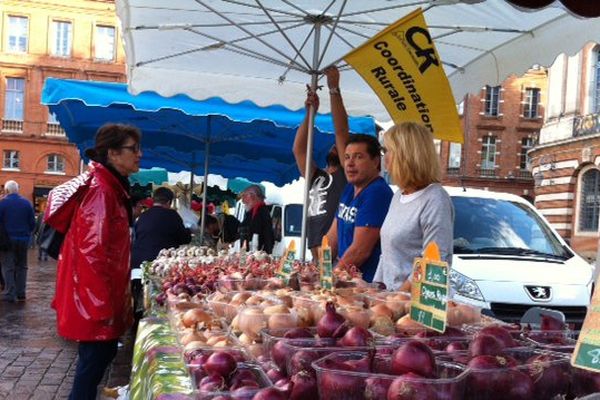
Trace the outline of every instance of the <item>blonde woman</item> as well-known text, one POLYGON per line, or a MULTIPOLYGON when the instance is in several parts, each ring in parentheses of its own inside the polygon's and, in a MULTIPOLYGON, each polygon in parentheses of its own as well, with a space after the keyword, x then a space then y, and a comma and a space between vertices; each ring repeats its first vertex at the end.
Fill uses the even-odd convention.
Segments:
POLYGON ((411 122, 405 122, 392 127, 384 135, 384 163, 393 183, 399 187, 392 199, 389 210, 380 231, 382 254, 373 280, 385 283, 389 290, 407 289, 411 286, 407 280, 411 271, 414 258, 421 256, 426 245, 432 241, 436 242, 439 247, 442 260, 451 263, 453 243, 453 227, 454 213, 451 199, 440 183, 440 170, 438 156, 435 149, 432 133, 425 126, 411 122))

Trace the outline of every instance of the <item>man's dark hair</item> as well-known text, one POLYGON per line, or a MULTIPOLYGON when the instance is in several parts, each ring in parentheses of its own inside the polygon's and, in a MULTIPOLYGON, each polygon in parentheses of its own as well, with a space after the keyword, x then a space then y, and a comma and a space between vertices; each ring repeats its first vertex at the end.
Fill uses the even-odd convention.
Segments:
POLYGON ((95 138, 95 144, 93 148, 86 149, 85 155, 91 159, 102 164, 106 164, 108 159, 108 153, 109 149, 118 149, 125 144, 128 139, 130 138, 134 140, 137 145, 141 142, 141 133, 139 129, 133 125, 119 124, 113 124, 109 123, 104 125, 98 129, 95 138))
POLYGON ((168 188, 164 187, 160 187, 155 190, 153 194, 153 198, 154 202, 166 205, 167 204, 168 204, 173 200, 174 196, 173 191, 168 188))
POLYGON ((333 150, 333 148, 327 153, 326 158, 326 165, 329 167, 340 167, 341 165, 340 158, 337 152, 333 150))
POLYGON ((209 214, 205 214, 205 227, 216 224, 218 225, 218 219, 214 216, 209 214))
POLYGON ((347 145, 355 143, 364 143, 367 147, 367 151, 371 158, 380 157, 381 146, 379 143, 378 139, 374 136, 363 134, 351 134, 349 139, 347 145))

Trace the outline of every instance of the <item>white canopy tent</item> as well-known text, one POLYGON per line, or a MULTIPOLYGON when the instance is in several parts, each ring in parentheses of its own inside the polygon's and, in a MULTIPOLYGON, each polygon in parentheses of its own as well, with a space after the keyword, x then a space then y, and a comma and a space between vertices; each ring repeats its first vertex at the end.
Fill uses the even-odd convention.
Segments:
MULTIPOLYGON (((501 0, 378 0, 360 1, 338 0, 170 0, 116 0, 117 13, 121 20, 127 57, 129 89, 133 94, 149 90, 167 96, 183 93, 200 100, 216 96, 234 104, 248 99, 261 106, 279 104, 291 109, 297 109, 303 106, 307 81, 315 89, 324 68, 332 64, 339 64, 343 72, 341 84, 346 107, 350 115, 371 115, 382 121, 390 119, 382 104, 358 75, 341 61, 344 55, 360 45, 390 24, 417 8, 422 8, 433 39, 446 71, 457 103, 468 93, 479 91, 484 84, 497 85, 509 75, 522 73, 534 64, 550 65, 559 53, 573 54, 587 42, 600 39, 600 22, 597 18, 581 19, 572 14, 558 2, 540 10, 526 11, 501 0)), ((305 207, 301 249, 305 249, 306 225, 306 211, 305 207)), ((321 111, 327 112, 329 107, 327 96, 322 96, 321 111)), ((307 154, 312 154, 312 131, 309 130, 307 154)), ((309 156, 305 175, 309 175, 309 156)), ((308 200, 308 186, 303 199, 308 200)))

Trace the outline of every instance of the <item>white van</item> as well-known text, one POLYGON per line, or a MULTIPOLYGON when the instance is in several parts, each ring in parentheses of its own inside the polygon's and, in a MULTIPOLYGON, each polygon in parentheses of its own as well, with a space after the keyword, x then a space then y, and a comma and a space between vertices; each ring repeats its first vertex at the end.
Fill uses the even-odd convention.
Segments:
POLYGON ((536 306, 558 310, 565 314, 566 322, 579 326, 585 317, 594 284, 594 268, 575 253, 530 203, 516 195, 455 187, 445 187, 453 201, 455 212, 454 235, 454 251, 451 277, 451 283, 457 300, 482 307, 487 314, 505 321, 518 321, 528 308, 536 306))

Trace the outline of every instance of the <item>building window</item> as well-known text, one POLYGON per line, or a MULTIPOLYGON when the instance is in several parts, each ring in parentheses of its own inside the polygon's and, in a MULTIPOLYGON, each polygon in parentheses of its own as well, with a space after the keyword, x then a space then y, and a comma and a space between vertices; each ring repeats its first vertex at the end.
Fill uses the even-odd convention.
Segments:
POLYGON ((58 173, 64 173, 65 171, 65 162, 64 157, 58 154, 50 154, 47 159, 47 172, 58 173))
POLYGON ((13 150, 4 150, 4 154, 3 167, 5 169, 11 169, 18 170, 19 168, 19 151, 13 150))
POLYGON ((494 86, 494 87, 487 85, 485 93, 485 110, 484 112, 486 116, 499 116, 500 86, 494 86))
POLYGON ((20 78, 6 78, 6 93, 5 100, 4 119, 7 120, 22 121, 24 113, 24 79, 20 78))
POLYGON ((52 55, 62 57, 69 57, 71 54, 71 45, 72 37, 71 28, 72 26, 70 22, 62 21, 53 21, 53 30, 52 55))
POLYGON ((115 27, 97 25, 96 30, 95 53, 95 58, 98 60, 111 61, 114 59, 115 45, 115 27))
POLYGON ((591 169, 583 174, 581 181, 580 201, 579 224, 579 231, 584 232, 597 232, 600 207, 600 171, 597 169, 591 169))
POLYGON ((526 88, 524 101, 523 108, 523 114, 524 118, 533 119, 539 117, 539 110, 538 110, 540 99, 540 88, 526 88))
POLYGON ((529 138, 522 138, 521 142, 520 163, 520 169, 523 170, 529 170, 530 168, 530 161, 531 161, 529 156, 527 153, 533 146, 533 138, 527 137, 529 138))
POLYGON ((594 55, 594 59, 595 63, 594 68, 594 73, 593 73, 595 81, 594 82, 593 91, 592 96, 593 94, 594 106, 593 113, 600 113, 600 48, 597 48, 594 55))
POLYGON ((487 136, 482 138, 482 147, 481 156, 482 154, 481 163, 481 170, 493 170, 496 165, 496 136, 487 136))
POLYGON ((8 16, 8 43, 7 48, 8 52, 18 52, 23 53, 27 52, 28 38, 28 18, 19 16, 8 16))
POLYGON ((449 148, 448 164, 448 168, 460 168, 461 163, 461 159, 462 145, 458 143, 451 142, 449 148))

